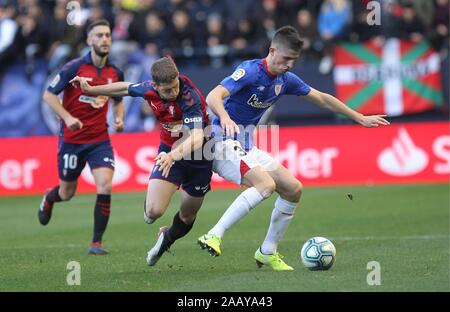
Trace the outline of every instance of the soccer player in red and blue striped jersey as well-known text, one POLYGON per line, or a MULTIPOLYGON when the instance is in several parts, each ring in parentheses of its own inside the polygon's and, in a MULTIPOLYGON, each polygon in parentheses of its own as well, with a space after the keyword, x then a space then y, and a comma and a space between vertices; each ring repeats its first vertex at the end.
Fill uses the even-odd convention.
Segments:
POLYGON ((182 200, 180 208, 173 218, 173 222, 170 228, 161 227, 157 243, 149 250, 146 263, 150 266, 155 265, 165 251, 178 239, 186 235, 192 227, 205 195, 210 189, 210 183, 212 172, 212 159, 206 159, 204 153, 197 160, 195 152, 202 148, 205 141, 203 129, 209 124, 204 97, 192 82, 186 76, 179 74, 177 67, 171 59, 166 56, 154 62, 151 69, 152 81, 133 84, 126 82, 120 82, 93 87, 83 78, 77 77, 72 80, 75 85, 80 85, 82 90, 92 95, 125 96, 141 97, 145 99, 161 125, 159 154, 156 160, 156 164, 151 173, 147 192, 144 216, 144 221, 150 224, 163 215, 166 210, 175 191, 182 185, 182 200))
MULTIPOLYGON (((123 81, 123 74, 119 69, 109 62, 108 55, 111 44, 111 32, 109 24, 106 20, 99 20, 89 25, 87 42, 91 48, 88 54, 67 63, 53 80, 42 97, 61 119, 61 127, 58 150, 58 164, 59 184, 47 192, 40 205, 38 216, 41 224, 46 225, 50 220, 54 203, 69 200, 75 195, 78 179, 87 162, 95 179, 97 197, 94 213, 94 232, 89 254, 107 254, 106 250, 102 248, 102 238, 108 223, 110 212, 112 182, 114 170, 114 157, 108 133, 107 114, 110 97, 104 96, 92 96, 71 85, 70 80, 76 76, 84 77, 94 85, 123 81), (64 91, 63 99, 61 104, 57 95, 64 91)), ((113 97, 115 118, 114 127, 116 131, 123 131, 123 106, 121 97, 113 97)))

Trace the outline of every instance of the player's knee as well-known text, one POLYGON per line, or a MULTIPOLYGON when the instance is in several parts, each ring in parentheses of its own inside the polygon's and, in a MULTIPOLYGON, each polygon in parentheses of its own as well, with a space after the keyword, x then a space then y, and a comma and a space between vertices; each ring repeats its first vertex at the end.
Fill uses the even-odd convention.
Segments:
POLYGON ((74 196, 67 193, 62 193, 61 192, 60 197, 62 201, 67 201, 71 199, 74 196))
POLYGON ((59 193, 59 195, 62 201, 67 201, 71 199, 75 194, 76 189, 68 189, 60 188, 59 193))
POLYGON ((159 211, 155 210, 149 210, 151 211, 147 211, 147 215, 150 219, 154 220, 159 219, 162 215, 163 214, 159 211))
POLYGON ((276 185, 274 181, 272 179, 268 179, 256 187, 262 196, 265 199, 270 197, 275 190, 276 189, 276 185))
POLYGON ((111 182, 107 181, 109 182, 104 182, 98 185, 97 188, 97 193, 100 194, 111 194, 112 192, 112 182, 111 182))
POLYGON ((297 180, 295 180, 281 190, 277 192, 285 199, 291 202, 295 202, 295 203, 299 202, 302 194, 303 188, 303 186, 301 182, 297 180))
POLYGON ((301 182, 297 180, 296 179, 294 183, 292 183, 292 187, 290 187, 290 194, 287 194, 290 196, 288 196, 292 202, 299 202, 303 191, 303 186, 301 182))
POLYGON ((179 217, 185 224, 191 224, 195 221, 196 217, 196 213, 191 213, 181 212, 180 210, 179 217))
POLYGON ((146 202, 146 216, 154 221, 162 216, 163 213, 162 210, 153 203, 146 202))

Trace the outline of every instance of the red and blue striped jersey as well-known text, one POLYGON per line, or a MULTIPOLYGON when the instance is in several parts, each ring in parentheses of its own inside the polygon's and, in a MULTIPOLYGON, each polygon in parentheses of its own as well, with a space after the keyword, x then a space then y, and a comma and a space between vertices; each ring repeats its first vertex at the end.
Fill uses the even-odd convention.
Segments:
MULTIPOLYGON (((119 81, 123 81, 123 73, 119 69, 109 62, 102 68, 98 68, 93 64, 90 51, 87 55, 73 60, 64 65, 61 71, 53 80, 50 84, 47 90, 54 94, 58 94, 64 90, 62 103, 63 107, 74 117, 78 118, 83 124, 82 129, 72 131, 68 129, 63 121, 61 123, 61 132, 64 142, 78 144, 90 143, 104 141, 109 139, 107 127, 107 116, 109 96, 92 96, 83 92, 79 87, 74 88, 69 82, 74 76, 87 77, 90 85, 95 86, 119 81)), ((118 102, 122 98, 113 98, 118 102)))
POLYGON ((161 99, 157 92, 152 86, 150 81, 146 81, 141 83, 131 84, 128 88, 128 95, 135 97, 141 97, 145 99, 153 111, 155 116, 161 125, 160 139, 162 143, 171 147, 181 136, 182 132, 180 131, 183 125, 190 129, 197 128, 205 128, 209 123, 208 115, 206 111, 206 103, 202 94, 189 78, 183 75, 179 75, 180 85, 180 92, 177 98, 173 101, 165 101, 161 99))

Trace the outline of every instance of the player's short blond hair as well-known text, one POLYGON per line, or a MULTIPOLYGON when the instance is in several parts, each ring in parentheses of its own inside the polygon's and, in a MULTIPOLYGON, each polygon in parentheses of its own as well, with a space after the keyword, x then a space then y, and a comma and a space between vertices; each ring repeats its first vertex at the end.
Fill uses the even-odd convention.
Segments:
POLYGON ((157 84, 171 83, 179 76, 179 72, 174 62, 170 57, 164 57, 159 59, 154 62, 151 68, 151 75, 154 83, 157 84))

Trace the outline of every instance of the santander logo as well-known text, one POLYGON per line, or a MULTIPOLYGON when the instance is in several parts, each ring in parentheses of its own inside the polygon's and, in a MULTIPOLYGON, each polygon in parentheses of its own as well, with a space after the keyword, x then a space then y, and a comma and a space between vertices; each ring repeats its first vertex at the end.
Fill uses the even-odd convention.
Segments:
POLYGON ((378 157, 377 162, 378 165, 381 170, 386 173, 393 176, 408 176, 416 174, 424 170, 428 164, 429 160, 426 152, 422 149, 416 146, 405 128, 400 128, 397 135, 394 139, 391 146, 383 150, 378 157))

